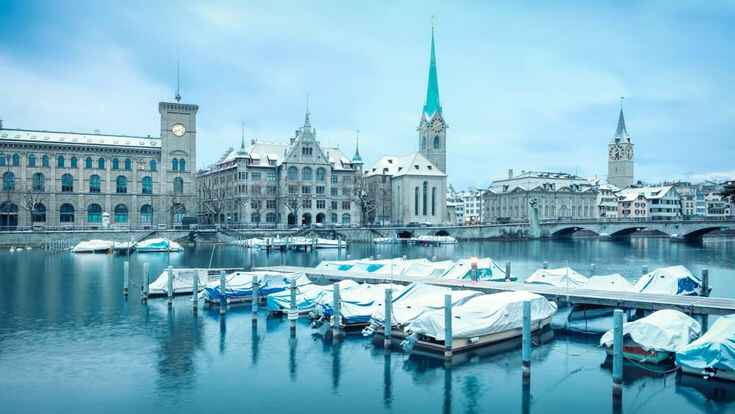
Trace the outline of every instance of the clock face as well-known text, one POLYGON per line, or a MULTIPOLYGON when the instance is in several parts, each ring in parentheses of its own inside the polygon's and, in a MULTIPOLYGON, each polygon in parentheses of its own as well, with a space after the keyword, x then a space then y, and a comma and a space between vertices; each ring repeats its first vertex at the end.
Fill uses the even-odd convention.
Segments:
POLYGON ((171 130, 174 135, 180 137, 184 135, 186 131, 185 127, 182 124, 178 123, 174 125, 171 130))
POLYGON ((444 125, 443 124, 442 120, 438 118, 434 118, 432 122, 431 123, 431 128, 433 132, 438 133, 442 131, 444 125))

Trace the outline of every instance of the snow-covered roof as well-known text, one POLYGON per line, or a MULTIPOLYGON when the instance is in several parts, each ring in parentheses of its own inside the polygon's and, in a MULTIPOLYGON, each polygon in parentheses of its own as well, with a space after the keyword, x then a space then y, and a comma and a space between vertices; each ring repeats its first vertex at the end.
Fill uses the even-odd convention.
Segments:
POLYGON ((353 170, 352 163, 351 159, 338 148, 334 147, 323 148, 323 149, 327 156, 329 161, 332 165, 335 170, 353 170))
POLYGON ((398 157, 392 156, 384 156, 373 165, 370 169, 366 170, 366 176, 381 175, 385 174, 397 177, 407 175, 432 176, 445 176, 445 174, 421 154, 417 152, 398 157))
POLYGON ((571 191, 575 192, 596 191, 596 189, 592 182, 584 178, 572 174, 556 172, 522 171, 521 174, 507 178, 493 181, 488 190, 493 193, 507 193, 515 191, 526 191, 541 190, 545 191, 549 185, 553 186, 547 190, 554 191, 571 191))
POLYGON ((9 141, 44 143, 52 144, 93 145, 146 148, 161 148, 161 141, 159 138, 117 135, 110 135, 94 133, 59 132, 51 131, 12 129, 2 129, 0 132, 0 140, 9 141))
POLYGON ((660 199, 666 196, 673 188, 672 186, 659 186, 657 187, 650 187, 628 188, 617 193, 619 201, 632 201, 636 199, 641 195, 647 199, 660 199))

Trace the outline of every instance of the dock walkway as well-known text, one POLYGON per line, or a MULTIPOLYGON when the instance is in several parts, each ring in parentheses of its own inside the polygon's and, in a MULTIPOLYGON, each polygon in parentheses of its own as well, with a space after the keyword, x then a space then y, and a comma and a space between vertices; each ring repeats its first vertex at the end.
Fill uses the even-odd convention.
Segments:
POLYGON ((722 315, 735 313, 735 299, 728 298, 693 296, 680 296, 595 290, 575 288, 569 289, 537 284, 528 284, 517 282, 501 282, 456 280, 431 278, 420 278, 400 276, 373 275, 366 273, 345 275, 341 272, 318 270, 312 267, 284 266, 257 267, 255 270, 284 273, 303 273, 311 278, 334 281, 347 280, 371 283, 392 283, 405 284, 420 282, 449 288, 460 289, 477 290, 487 293, 495 293, 509 291, 527 291, 541 295, 551 300, 573 304, 599 305, 613 308, 650 310, 673 309, 692 315, 722 315))

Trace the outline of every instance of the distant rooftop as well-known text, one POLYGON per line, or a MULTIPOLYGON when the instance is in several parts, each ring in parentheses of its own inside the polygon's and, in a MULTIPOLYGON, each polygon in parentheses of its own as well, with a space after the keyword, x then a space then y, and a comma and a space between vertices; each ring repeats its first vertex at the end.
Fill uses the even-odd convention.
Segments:
POLYGON ((161 148, 161 140, 157 137, 147 137, 93 133, 68 132, 37 130, 14 129, 0 129, 0 140, 26 142, 49 143, 57 143, 87 145, 121 146, 145 148, 161 148))

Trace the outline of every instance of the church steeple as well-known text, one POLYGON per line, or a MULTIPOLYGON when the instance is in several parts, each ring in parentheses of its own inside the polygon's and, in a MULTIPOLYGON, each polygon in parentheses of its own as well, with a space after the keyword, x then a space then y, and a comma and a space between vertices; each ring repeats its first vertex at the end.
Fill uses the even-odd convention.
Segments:
POLYGON ((357 130, 356 133, 356 143, 355 152, 352 158, 353 165, 354 164, 363 164, 362 159, 359 152, 359 130, 357 130))
POLYGON ((616 131, 614 137, 615 142, 621 142, 625 141, 629 142, 631 138, 627 131, 623 110, 623 96, 620 99, 620 106, 619 117, 616 131))
POLYGON ((440 103, 439 94, 438 78, 437 73, 435 47, 434 28, 432 23, 431 43, 430 60, 428 78, 427 91, 425 103, 423 109, 423 116, 429 119, 438 113, 441 114, 442 110, 440 103))

